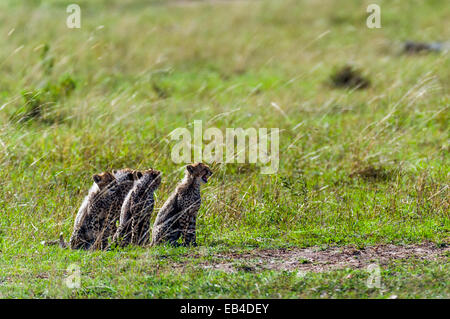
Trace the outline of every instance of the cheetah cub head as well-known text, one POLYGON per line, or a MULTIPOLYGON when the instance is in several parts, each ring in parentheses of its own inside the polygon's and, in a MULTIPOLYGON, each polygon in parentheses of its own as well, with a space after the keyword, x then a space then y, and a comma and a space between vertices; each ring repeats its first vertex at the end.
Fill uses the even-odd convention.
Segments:
POLYGON ((144 184, 149 188, 155 189, 156 190, 159 186, 161 182, 161 172, 150 168, 149 170, 139 171, 136 172, 136 177, 137 177, 140 184, 144 184))
POLYGON ((194 163, 196 164, 187 165, 186 167, 187 173, 190 177, 195 179, 201 183, 207 183, 208 179, 212 174, 212 172, 210 168, 205 164, 201 163, 194 163))
POLYGON ((94 181, 97 185, 100 190, 104 189, 107 186, 113 181, 115 180, 115 179, 114 175, 109 172, 104 172, 102 173, 93 175, 93 177, 92 177, 94 181))
POLYGON ((118 169, 120 170, 114 169, 112 173, 115 178, 120 181, 126 181, 124 180, 130 181, 134 181, 139 179, 138 175, 139 171, 128 168, 123 168, 125 169, 118 169))

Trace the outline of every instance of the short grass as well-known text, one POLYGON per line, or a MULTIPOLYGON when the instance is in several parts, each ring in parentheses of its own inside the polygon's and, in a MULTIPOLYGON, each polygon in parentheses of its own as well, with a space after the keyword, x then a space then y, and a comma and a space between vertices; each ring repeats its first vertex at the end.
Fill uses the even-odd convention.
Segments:
POLYGON ((76 212, 91 182, 92 174, 114 168, 156 168, 165 173, 155 206, 160 207, 183 173, 181 164, 172 163, 170 132, 178 127, 192 128, 193 120, 202 120, 205 128, 280 128, 280 168, 275 175, 261 175, 259 165, 244 164, 213 165, 215 175, 202 190, 204 201, 198 217, 198 244, 211 252, 233 249, 304 247, 316 245, 357 245, 418 243, 426 240, 441 244, 449 243, 449 112, 450 62, 446 54, 401 55, 401 44, 403 40, 442 41, 450 40, 450 9, 445 1, 268 1, 77 1, 82 11, 81 29, 66 28, 66 1, 56 0, 1 1, 0 7, 0 183, 0 296, 5 297, 371 297, 450 297, 448 264, 413 261, 395 263, 382 269, 384 289, 369 290, 365 285, 365 271, 343 270, 298 277, 290 272, 228 273, 191 267, 171 272, 171 261, 186 254, 186 249, 154 248, 92 253, 41 246, 40 241, 56 238, 61 231, 68 239, 76 212), (370 79, 371 87, 359 90, 332 87, 329 80, 335 69, 347 64, 355 65, 370 79), (71 291, 62 284, 68 265, 79 264, 82 274, 82 287, 71 291), (368 29, 365 25, 367 4, 375 2, 381 6, 382 29, 368 29), (365 172, 378 172, 370 177, 365 172))
POLYGON ((370 288, 367 284, 372 274, 365 269, 354 270, 350 268, 320 273, 289 271, 253 270, 249 267, 236 267, 237 271, 230 273, 220 270, 207 269, 197 265, 210 260, 215 253, 227 249, 207 248, 202 250, 196 258, 186 257, 190 250, 183 248, 176 249, 164 247, 153 249, 132 248, 117 252, 100 252, 92 253, 63 251, 59 249, 45 249, 37 247, 36 251, 32 251, 20 258, 13 254, 5 255, 5 262, 2 266, 1 289, 1 296, 11 298, 179 298, 417 298, 449 298, 449 289, 450 273, 448 264, 435 261, 407 260, 398 260, 382 267, 380 271, 380 286, 370 288), (76 265, 81 271, 80 288, 72 289, 67 287, 67 280, 72 283, 73 270, 68 269, 68 265, 76 265), (30 259, 38 259, 39 263, 30 268, 30 259))

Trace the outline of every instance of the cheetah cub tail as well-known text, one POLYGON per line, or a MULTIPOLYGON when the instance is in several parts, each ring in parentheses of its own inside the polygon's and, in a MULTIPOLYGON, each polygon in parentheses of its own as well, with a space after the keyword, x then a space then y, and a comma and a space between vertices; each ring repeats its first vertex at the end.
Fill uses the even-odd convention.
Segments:
POLYGON ((49 241, 42 241, 41 243, 46 246, 51 246, 58 245, 62 248, 67 248, 68 246, 63 237, 63 233, 60 233, 59 238, 60 239, 49 241))

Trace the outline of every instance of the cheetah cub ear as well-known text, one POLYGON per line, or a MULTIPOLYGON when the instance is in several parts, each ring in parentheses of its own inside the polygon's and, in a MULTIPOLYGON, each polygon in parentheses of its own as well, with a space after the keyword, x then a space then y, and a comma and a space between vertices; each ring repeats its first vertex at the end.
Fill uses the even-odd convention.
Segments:
POLYGON ((141 171, 137 171, 136 174, 137 179, 138 179, 142 178, 143 174, 141 171))
POLYGON ((111 173, 107 172, 103 172, 103 173, 93 175, 92 177, 94 181, 100 189, 102 189, 104 188, 114 180, 115 180, 115 178, 111 173))
POLYGON ((152 173, 152 175, 154 178, 161 177, 162 173, 161 172, 157 170, 151 169, 152 173))
POLYGON ((187 165, 186 167, 187 171, 191 174, 194 174, 195 168, 194 169, 193 165, 187 165))
POLYGON ((93 174, 93 178, 94 182, 98 184, 101 180, 101 176, 99 174, 95 174, 94 176, 93 174))

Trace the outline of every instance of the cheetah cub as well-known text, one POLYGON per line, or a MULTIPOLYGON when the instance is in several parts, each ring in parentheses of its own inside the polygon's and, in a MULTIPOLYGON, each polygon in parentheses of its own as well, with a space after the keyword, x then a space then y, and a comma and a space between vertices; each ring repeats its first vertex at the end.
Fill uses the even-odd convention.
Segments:
POLYGON ((156 245, 165 242, 178 246, 178 239, 182 236, 182 245, 186 246, 191 245, 196 246, 196 217, 201 204, 200 185, 207 182, 212 173, 209 167, 202 163, 198 163, 191 165, 187 165, 184 179, 181 181, 160 210, 153 225, 152 238, 152 245, 156 245))
POLYGON ((128 194, 124 201, 121 209, 119 226, 112 241, 122 247, 123 247, 131 243, 137 245, 145 246, 149 241, 150 221, 154 206, 154 193, 161 183, 161 173, 156 170, 150 169, 142 172, 138 172, 138 179, 132 189, 128 194))
MULTIPOLYGON (((107 192, 107 186, 116 178, 109 172, 102 172, 104 173, 92 175, 94 182, 89 190, 88 194, 84 199, 77 213, 74 224, 74 228, 69 243, 70 248, 75 249, 87 249, 95 239, 92 231, 89 227, 92 222, 92 214, 88 214, 90 206, 96 197, 105 192, 107 192)), ((61 246, 65 245, 65 243, 59 245, 61 246)))
POLYGON ((114 181, 107 186, 108 191, 96 198, 89 208, 94 216, 91 226, 93 230, 95 240, 90 248, 91 250, 104 249, 108 248, 108 240, 113 237, 117 229, 116 223, 119 219, 122 205, 125 198, 134 185, 135 180, 137 180, 138 172, 127 168, 113 171, 114 181))

